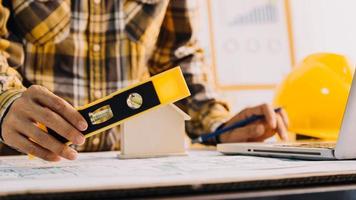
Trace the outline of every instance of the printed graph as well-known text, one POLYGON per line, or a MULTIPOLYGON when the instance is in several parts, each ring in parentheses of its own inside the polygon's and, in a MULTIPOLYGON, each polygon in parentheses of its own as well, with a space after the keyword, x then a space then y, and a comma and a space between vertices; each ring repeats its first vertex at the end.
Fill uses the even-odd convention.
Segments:
POLYGON ((283 0, 252 0, 246 1, 226 0, 216 1, 210 0, 208 6, 210 17, 210 29, 212 53, 212 63, 215 73, 216 86, 220 89, 228 90, 263 89, 274 89, 276 84, 280 82, 285 75, 290 71, 292 63, 292 52, 290 46, 292 42, 290 36, 288 6, 287 1, 283 0))
POLYGON ((266 4, 258 6, 257 6, 246 12, 238 15, 235 18, 232 22, 231 25, 243 25, 264 24, 268 24, 277 23, 279 19, 278 18, 278 9, 276 3, 275 3, 271 1, 266 4))

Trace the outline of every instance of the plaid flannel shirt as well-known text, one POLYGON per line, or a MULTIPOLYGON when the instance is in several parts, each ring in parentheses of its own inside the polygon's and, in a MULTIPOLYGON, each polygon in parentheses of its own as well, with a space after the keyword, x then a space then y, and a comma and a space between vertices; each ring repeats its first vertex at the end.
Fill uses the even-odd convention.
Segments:
MULTIPOLYGON (((2 119, 6 110, 13 101, 20 97, 22 92, 32 84, 41 85, 63 98, 76 107, 86 104, 150 76, 161 72, 177 65, 181 66, 184 75, 193 96, 176 103, 193 118, 187 125, 188 136, 195 137, 202 133, 209 132, 228 119, 228 109, 225 103, 217 101, 210 83, 208 68, 204 63, 204 57, 202 49, 198 45, 195 35, 197 6, 192 0, 154 0, 78 0, 74 1, 66 0, 4 0, 0 1, 0 118, 2 119)), ((114 150, 119 148, 119 127, 104 134, 99 134, 87 139, 85 144, 76 148, 80 151, 114 150)))

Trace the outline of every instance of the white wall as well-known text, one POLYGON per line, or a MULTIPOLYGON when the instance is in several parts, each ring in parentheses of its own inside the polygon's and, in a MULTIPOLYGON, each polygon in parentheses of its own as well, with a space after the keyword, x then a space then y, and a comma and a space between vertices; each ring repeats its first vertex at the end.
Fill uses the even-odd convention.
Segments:
POLYGON ((297 60, 299 60, 311 53, 323 51, 339 53, 347 55, 354 60, 356 60, 356 0, 291 0, 292 16, 294 32, 296 56, 297 60))

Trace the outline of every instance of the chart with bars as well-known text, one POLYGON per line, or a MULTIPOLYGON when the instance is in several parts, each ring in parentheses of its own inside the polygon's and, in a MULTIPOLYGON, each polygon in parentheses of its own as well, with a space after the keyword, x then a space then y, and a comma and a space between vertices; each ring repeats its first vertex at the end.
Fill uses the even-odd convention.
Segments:
POLYGON ((285 0, 254 0, 244 1, 228 0, 214 1, 210 0, 209 5, 211 39, 213 51, 212 57, 218 86, 232 88, 236 86, 238 88, 270 88, 279 83, 282 79, 290 70, 292 64, 289 33, 285 0))
POLYGON ((247 12, 240 15, 237 15, 235 19, 233 20, 231 24, 232 26, 237 25, 248 25, 259 24, 274 23, 278 22, 278 10, 275 3, 273 2, 267 2, 269 3, 259 6, 257 6, 248 11, 247 12))
POLYGON ((239 1, 235 0, 199 0, 200 12, 198 38, 201 45, 205 52, 206 62, 213 72, 216 87, 221 99, 230 103, 232 112, 236 112, 248 106, 252 106, 272 101, 275 87, 291 69, 294 55, 291 51, 293 42, 288 34, 291 34, 288 24, 287 16, 289 7, 286 0, 243 0, 239 1))

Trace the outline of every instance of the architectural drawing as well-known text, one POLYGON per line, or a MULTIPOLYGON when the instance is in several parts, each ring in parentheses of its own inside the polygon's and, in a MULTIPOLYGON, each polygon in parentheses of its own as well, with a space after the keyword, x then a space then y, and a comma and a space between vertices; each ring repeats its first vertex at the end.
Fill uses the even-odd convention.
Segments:
POLYGON ((284 176, 300 176, 304 174, 317 174, 355 171, 356 167, 356 161, 328 161, 324 162, 312 161, 303 161, 282 159, 239 156, 224 156, 217 152, 213 151, 192 151, 186 156, 140 159, 122 160, 118 158, 118 152, 86 153, 80 154, 79 159, 75 161, 64 161, 57 163, 50 163, 39 159, 33 160, 28 160, 27 156, 7 157, 0 158, 0 194, 32 192, 68 191, 75 190, 106 189, 129 188, 178 185, 192 185, 206 183, 213 183, 231 181, 255 180, 265 178, 274 178, 284 176))

